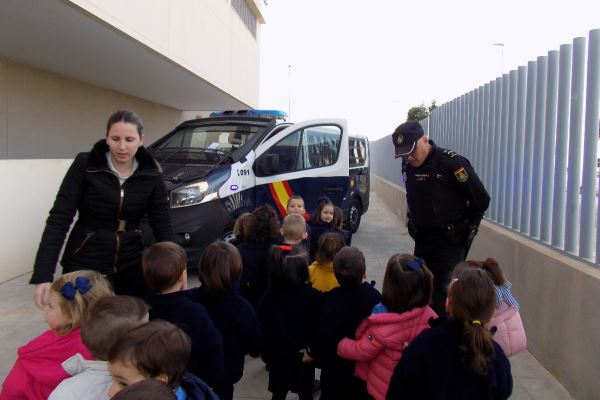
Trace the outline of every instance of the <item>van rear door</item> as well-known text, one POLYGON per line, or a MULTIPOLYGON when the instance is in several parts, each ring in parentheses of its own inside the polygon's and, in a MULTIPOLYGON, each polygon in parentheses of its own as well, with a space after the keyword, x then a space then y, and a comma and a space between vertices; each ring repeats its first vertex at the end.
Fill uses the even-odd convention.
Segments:
POLYGON ((288 198, 295 194, 303 196, 307 211, 313 211, 319 198, 325 194, 335 205, 340 206, 348 190, 349 179, 348 140, 347 120, 339 119, 317 119, 295 124, 268 138, 255 149, 256 158, 253 169, 256 178, 255 197, 255 205, 272 204, 283 218, 286 214, 285 209, 288 198))

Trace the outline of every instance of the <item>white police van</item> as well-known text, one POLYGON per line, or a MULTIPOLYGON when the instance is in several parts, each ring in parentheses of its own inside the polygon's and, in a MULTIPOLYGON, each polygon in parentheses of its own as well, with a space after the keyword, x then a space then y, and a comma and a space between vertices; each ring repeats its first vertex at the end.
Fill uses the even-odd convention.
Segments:
POLYGON ((307 211, 312 213, 320 197, 326 196, 343 210, 346 228, 354 233, 359 226, 362 214, 367 211, 369 203, 369 174, 368 141, 365 137, 349 136, 346 121, 342 119, 319 119, 294 124, 286 122, 285 112, 271 110, 213 112, 209 118, 200 118, 184 122, 162 138, 150 145, 148 149, 162 165, 165 182, 169 197, 171 218, 174 230, 187 253, 189 265, 194 265, 202 251, 210 242, 229 235, 238 216, 244 212, 251 212, 257 205, 268 204, 274 207, 282 218, 286 215, 287 200, 295 193, 303 197, 307 211))

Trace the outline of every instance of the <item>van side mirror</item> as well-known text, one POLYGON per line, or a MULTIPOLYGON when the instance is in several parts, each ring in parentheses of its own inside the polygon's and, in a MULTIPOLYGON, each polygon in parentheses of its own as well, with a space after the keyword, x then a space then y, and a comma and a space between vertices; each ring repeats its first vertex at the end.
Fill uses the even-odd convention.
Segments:
POLYGON ((263 154, 257 161, 257 171, 259 176, 265 176, 277 174, 280 170, 279 165, 279 154, 263 154))

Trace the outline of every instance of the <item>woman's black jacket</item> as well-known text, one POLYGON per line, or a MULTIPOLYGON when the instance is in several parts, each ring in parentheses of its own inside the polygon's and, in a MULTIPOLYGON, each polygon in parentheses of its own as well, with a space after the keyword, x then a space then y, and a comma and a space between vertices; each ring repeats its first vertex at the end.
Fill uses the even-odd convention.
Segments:
POLYGON ((77 211, 79 216, 69 236, 61 262, 63 273, 84 269, 92 269, 108 275, 140 264, 144 246, 139 223, 146 213, 157 241, 174 240, 168 209, 168 199, 159 164, 144 147, 140 147, 135 155, 139 167, 121 186, 117 175, 110 170, 106 158, 109 149, 104 139, 96 143, 90 152, 79 153, 65 175, 53 206, 50 211, 34 263, 34 270, 30 283, 52 282, 59 254, 70 226, 77 211))

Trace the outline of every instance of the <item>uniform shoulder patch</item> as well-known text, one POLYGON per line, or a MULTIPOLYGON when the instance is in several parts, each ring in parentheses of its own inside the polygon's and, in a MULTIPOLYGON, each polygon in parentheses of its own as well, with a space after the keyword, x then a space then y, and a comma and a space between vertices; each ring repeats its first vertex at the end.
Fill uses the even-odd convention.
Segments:
POLYGON ((457 157, 456 156, 459 154, 452 150, 446 149, 445 149, 441 152, 451 158, 457 157))
POLYGON ((468 178, 468 174, 464 167, 461 167, 458 169, 453 173, 456 178, 459 182, 463 183, 467 182, 468 178))

